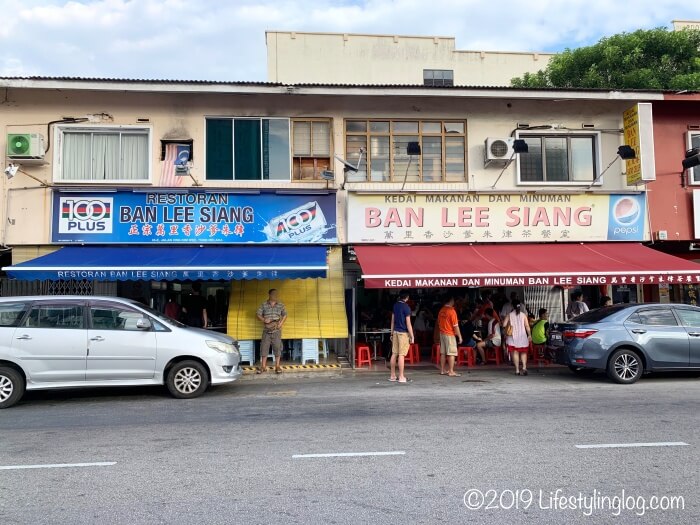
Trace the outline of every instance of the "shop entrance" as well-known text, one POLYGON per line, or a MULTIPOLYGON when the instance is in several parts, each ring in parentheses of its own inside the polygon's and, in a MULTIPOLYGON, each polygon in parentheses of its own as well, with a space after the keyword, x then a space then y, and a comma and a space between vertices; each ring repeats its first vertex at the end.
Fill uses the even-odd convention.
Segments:
POLYGON ((190 311, 194 309, 194 303, 200 301, 204 304, 207 312, 208 323, 207 328, 222 333, 226 333, 226 317, 228 313, 228 300, 231 286, 229 282, 215 281, 189 281, 185 282, 173 281, 119 281, 117 285, 117 296, 129 298, 147 305, 185 324, 194 324, 188 313, 188 305, 190 311), (193 299, 197 295, 201 296, 201 300, 193 299), (198 289, 197 294, 194 289, 198 289))
MULTIPOLYGON (((409 304, 412 314, 411 318, 419 351, 419 361, 407 360, 407 366, 432 366, 436 364, 435 345, 439 343, 439 332, 436 327, 438 313, 447 297, 453 297, 465 346, 473 346, 476 341, 475 333, 482 339, 487 336, 487 325, 482 312, 491 306, 498 316, 507 315, 511 299, 517 298, 531 317, 532 322, 536 321, 539 309, 546 308, 552 321, 563 320, 565 305, 563 288, 537 286, 532 287, 464 288, 425 288, 409 290, 410 295, 409 304)), ((391 353, 391 343, 389 335, 392 311, 399 293, 399 289, 367 288, 359 285, 357 289, 356 322, 356 343, 370 345, 374 367, 383 368, 391 353)), ((486 352, 484 366, 508 362, 507 352, 502 353, 497 360, 493 354, 486 352)), ((474 358, 477 364, 482 361, 482 355, 475 353, 474 358)))

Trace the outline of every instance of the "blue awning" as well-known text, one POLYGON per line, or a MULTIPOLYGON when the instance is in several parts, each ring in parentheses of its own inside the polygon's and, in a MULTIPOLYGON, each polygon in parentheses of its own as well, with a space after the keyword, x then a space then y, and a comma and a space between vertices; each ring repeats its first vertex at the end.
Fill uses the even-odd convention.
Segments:
POLYGON ((328 267, 326 247, 320 246, 214 246, 194 247, 162 246, 155 247, 73 246, 64 247, 53 253, 3 269, 12 278, 23 280, 55 280, 144 281, 203 280, 284 279, 326 277, 328 267))

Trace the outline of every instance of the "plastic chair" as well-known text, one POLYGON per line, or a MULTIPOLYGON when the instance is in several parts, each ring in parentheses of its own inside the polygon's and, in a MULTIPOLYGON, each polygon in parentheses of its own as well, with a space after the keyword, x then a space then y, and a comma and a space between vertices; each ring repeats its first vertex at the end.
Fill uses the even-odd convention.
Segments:
POLYGON ((466 364, 469 367, 475 367, 475 356, 474 347, 467 346, 458 347, 457 363, 456 361, 457 366, 461 366, 466 364))
POLYGON ((301 359, 302 365, 307 363, 309 361, 313 361, 315 365, 319 363, 319 339, 302 339, 302 357, 301 359))
POLYGON ((251 341, 239 341, 239 349, 241 357, 241 363, 245 361, 252 367, 255 363, 255 352, 254 341, 250 340, 251 341))
POLYGON ((420 362, 420 348, 417 343, 413 343, 409 345, 409 349, 406 358, 406 363, 411 364, 415 364, 420 362))
POLYGON ((366 363, 371 369, 372 363, 372 356, 370 347, 366 344, 357 344, 356 347, 356 367, 361 368, 366 363))

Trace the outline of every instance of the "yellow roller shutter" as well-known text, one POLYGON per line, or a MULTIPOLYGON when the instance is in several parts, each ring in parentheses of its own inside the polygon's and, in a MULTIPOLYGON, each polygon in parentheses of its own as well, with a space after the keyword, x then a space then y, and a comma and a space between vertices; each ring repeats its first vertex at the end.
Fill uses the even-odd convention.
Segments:
POLYGON ((342 262, 342 250, 339 246, 329 249, 329 269, 327 278, 283 280, 241 280, 232 282, 227 323, 227 333, 236 339, 243 340, 259 339, 261 335, 262 325, 256 318, 256 310, 267 298, 269 289, 276 288, 279 292, 280 300, 285 304, 288 314, 288 319, 283 329, 283 339, 324 338, 346 338, 348 334, 342 262))

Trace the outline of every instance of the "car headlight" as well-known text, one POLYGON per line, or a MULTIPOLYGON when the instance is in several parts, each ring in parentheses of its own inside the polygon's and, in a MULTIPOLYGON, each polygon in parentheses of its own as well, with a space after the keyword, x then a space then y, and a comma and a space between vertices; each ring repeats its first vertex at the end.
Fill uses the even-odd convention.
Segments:
POLYGON ((226 353, 237 353, 238 351, 232 343, 228 343, 219 341, 207 340, 206 343, 208 347, 219 352, 226 353))

